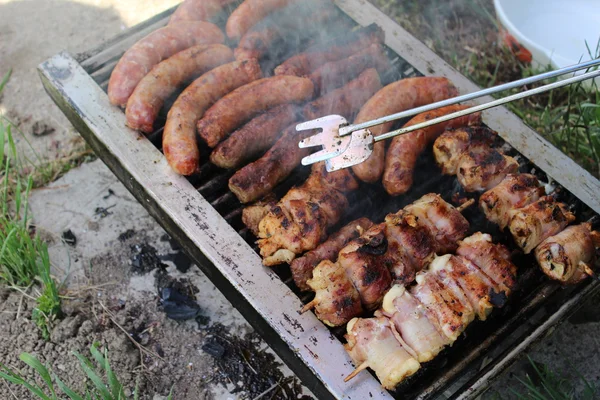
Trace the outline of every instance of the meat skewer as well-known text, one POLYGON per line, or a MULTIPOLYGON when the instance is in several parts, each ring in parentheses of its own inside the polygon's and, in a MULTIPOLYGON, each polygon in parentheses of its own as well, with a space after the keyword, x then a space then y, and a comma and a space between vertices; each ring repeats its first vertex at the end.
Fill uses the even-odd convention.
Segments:
MULTIPOLYGON (((464 207, 469 206, 472 202, 459 209, 455 209, 437 195, 429 194, 413 203, 416 209, 426 206, 433 209, 430 213, 422 213, 420 218, 409 213, 409 205, 399 212, 387 216, 385 222, 373 226, 357 239, 353 240, 339 252, 336 264, 345 271, 344 281, 349 278, 359 295, 359 300, 365 310, 373 310, 380 305, 384 295, 393 282, 407 284, 413 281, 417 272, 427 265, 435 256, 436 249, 447 247, 446 242, 452 238, 460 239, 464 237, 468 228, 468 223, 460 213, 464 207), (438 232, 438 226, 446 228, 438 232)), ((339 310, 331 306, 344 305, 344 293, 331 289, 330 285, 336 285, 335 280, 343 275, 329 262, 320 264, 314 269, 312 279, 307 280, 307 285, 316 292, 315 299, 303 307, 302 312, 314 308, 318 319, 332 321, 331 315, 335 315, 337 321, 348 322, 341 317, 350 315, 347 309, 339 310), (328 273, 335 270, 335 276, 328 273)))
POLYGON ((361 235, 374 224, 366 218, 360 218, 349 223, 333 234, 330 235, 327 240, 312 250, 304 254, 302 257, 296 258, 291 262, 290 267, 295 284, 301 290, 306 291, 311 289, 307 284, 307 280, 311 278, 313 270, 321 261, 325 260, 334 261, 338 253, 347 243, 361 235))
MULTIPOLYGON (((422 363, 430 361, 447 346, 452 344, 476 316, 482 320, 486 319, 492 307, 501 307, 504 303, 495 303, 494 298, 497 286, 484 270, 484 264, 471 262, 461 257, 448 254, 435 259, 427 270, 420 272, 417 277, 417 284, 408 289, 398 284, 393 286, 385 295, 381 309, 376 312, 374 318, 354 318, 347 325, 347 342, 346 349, 357 368, 345 380, 350 380, 365 368, 371 368, 385 388, 392 389, 419 369, 422 363)), ((468 242, 479 241, 483 234, 477 233, 473 236, 464 240, 468 242)), ((503 259, 504 249, 500 246, 495 254, 503 259)), ((511 268, 513 281, 517 268, 511 268)), ((494 247, 499 245, 489 244, 494 247)))
POLYGON ((346 35, 335 38, 331 41, 313 46, 304 52, 296 55, 290 58, 275 68, 275 75, 282 75, 307 76, 322 65, 328 62, 340 60, 356 53, 356 49, 361 49, 369 46, 374 43, 383 43, 385 35, 383 30, 377 24, 372 24, 366 27, 360 28, 346 35))
POLYGON ((502 154, 494 148, 486 147, 473 147, 462 154, 458 161, 458 165, 457 178, 462 187, 468 192, 484 191, 492 188, 496 186, 509 174, 513 174, 518 172, 519 164, 514 158, 502 154))
POLYGON ((579 282, 588 276, 594 276, 591 266, 594 264, 596 247, 600 247, 600 233, 596 231, 592 231, 592 227, 590 223, 582 223, 582 224, 571 226, 559 233, 546 239, 538 245, 535 251, 535 257, 543 272, 551 278, 565 284, 574 284, 579 282))

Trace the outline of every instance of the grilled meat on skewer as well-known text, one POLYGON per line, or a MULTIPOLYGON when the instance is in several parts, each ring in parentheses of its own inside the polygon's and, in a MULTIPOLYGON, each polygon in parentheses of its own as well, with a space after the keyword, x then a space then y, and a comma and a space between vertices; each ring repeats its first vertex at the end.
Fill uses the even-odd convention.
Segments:
POLYGON ((551 278, 566 284, 574 284, 579 282, 585 278, 590 274, 590 270, 594 263, 596 247, 600 247, 600 233, 591 230, 591 224, 587 223, 583 223, 575 226, 571 226, 559 233, 544 240, 535 250, 535 257, 543 272, 551 278))
POLYGON ((478 232, 459 242, 459 246, 455 253, 470 261, 481 269, 497 285, 495 288, 496 293, 504 292, 504 296, 508 296, 515 285, 516 267, 510 261, 510 254, 507 248, 500 244, 494 244, 489 234, 478 232))
POLYGON ((374 224, 367 218, 361 218, 351 222, 336 232, 330 235, 327 240, 314 249, 306 253, 301 257, 294 259, 290 265, 290 269, 295 283, 298 288, 304 291, 311 290, 307 284, 307 280, 311 278, 313 269, 323 260, 335 261, 340 250, 352 240, 357 238, 374 224))
POLYGON ((458 171, 458 163, 461 156, 464 152, 471 148, 480 147, 490 147, 498 141, 497 133, 489 128, 484 126, 469 126, 460 128, 446 130, 440 137, 435 140, 433 149, 436 162, 442 169, 442 173, 448 175, 456 175, 458 171))
POLYGON ((362 305, 360 295, 347 275, 345 269, 338 264, 324 259, 313 271, 312 278, 306 282, 316 293, 315 299, 306 305, 302 310, 308 310, 314 306, 316 316, 328 326, 339 326, 344 324, 354 317, 363 313, 362 305))
POLYGON ((286 262, 291 262, 296 255, 314 249, 326 236, 326 230, 337 222, 349 204, 343 193, 357 189, 358 184, 348 170, 341 170, 328 174, 323 163, 314 165, 310 176, 304 184, 289 191, 279 202, 261 221, 259 225, 258 241, 264 265, 270 266, 286 262))
POLYGON ((527 254, 528 254, 539 244, 545 239, 558 233, 564 229, 569 223, 575 220, 575 216, 567 209, 565 204, 558 202, 551 196, 545 196, 525 207, 513 211, 508 226, 513 237, 518 246, 527 254))
POLYGON ((364 319, 354 319, 348 323, 346 336, 347 341, 346 348, 355 365, 361 366, 350 376, 345 379, 350 379, 363 369, 370 368, 374 371, 384 388, 392 389, 400 382, 417 371, 420 367, 419 363, 399 341, 393 327, 388 318, 380 317, 364 319))
POLYGON ((507 226, 511 216, 512 211, 526 206, 538 200, 544 193, 544 188, 541 187, 536 177, 530 174, 509 174, 500 184, 484 193, 480 196, 479 205, 488 220, 497 224, 502 230, 507 226))
MULTIPOLYGON (((375 313, 376 318, 356 318, 348 323, 346 337, 348 341, 346 348, 357 368, 346 380, 350 379, 367 367, 373 369, 381 382, 388 389, 392 388, 417 370, 422 362, 431 361, 446 345, 451 345, 466 328, 476 315, 482 320, 487 318, 492 306, 498 307, 503 305, 494 301, 497 285, 484 271, 484 265, 473 263, 459 256, 445 255, 434 260, 429 268, 419 273, 417 277, 417 284, 409 289, 396 284, 386 293, 381 310, 375 313), (387 356, 393 353, 397 358, 395 364, 385 367, 385 363, 390 361, 387 356), (387 319, 392 335, 384 334, 387 319), (384 352, 381 346, 388 346, 388 351, 384 352)), ((477 233, 474 237, 467 238, 464 242, 480 242, 482 233, 477 233)), ((504 261, 505 256, 501 250, 494 255, 504 261)), ((517 269, 509 268, 512 272, 517 269)))
MULTIPOLYGON (((389 214, 383 223, 373 226, 357 239, 353 240, 340 251, 336 263, 344 270, 358 292, 364 309, 371 310, 379 306, 385 294, 393 282, 405 285, 413 281, 418 271, 434 258, 436 249, 440 247, 438 243, 445 243, 463 238, 468 228, 468 222, 463 219, 456 229, 455 221, 460 219, 455 215, 461 213, 442 200, 437 194, 427 194, 412 204, 425 217, 418 217, 408 212, 409 206, 395 214, 389 214), (428 215, 422 211, 425 206, 434 209, 428 215), (442 230, 438 232, 437 226, 442 230)), ((323 273, 317 276, 314 272, 313 278, 306 283, 316 292, 315 300, 303 309, 306 310, 313 306, 317 306, 320 297, 340 297, 336 304, 343 304, 342 293, 332 292, 329 283, 320 281, 319 278, 327 278, 323 273)), ((339 319, 342 324, 346 322, 339 319)))
POLYGON ((281 75, 308 76, 319 67, 328 62, 340 60, 350 56, 360 49, 366 48, 374 43, 383 43, 385 35, 383 30, 377 24, 373 24, 356 30, 346 35, 341 36, 327 42, 313 46, 306 51, 290 58, 280 65, 275 68, 275 75, 281 75))
POLYGON ((277 199, 272 193, 266 196, 262 199, 250 205, 245 207, 242 212, 242 221, 247 228, 256 236, 258 236, 259 228, 259 223, 267 214, 271 210, 277 205, 277 199))
POLYGON ((487 190, 492 188, 499 184, 509 173, 517 173, 519 166, 518 162, 514 158, 502 154, 495 149, 485 146, 473 147, 463 153, 458 161, 457 179, 461 185, 467 192, 471 192, 487 190))

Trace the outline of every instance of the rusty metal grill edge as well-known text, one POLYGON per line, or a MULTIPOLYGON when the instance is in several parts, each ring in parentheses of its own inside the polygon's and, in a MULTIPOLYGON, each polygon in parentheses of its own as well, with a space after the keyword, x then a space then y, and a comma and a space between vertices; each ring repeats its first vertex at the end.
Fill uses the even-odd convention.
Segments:
MULTIPOLYGON (((262 267, 259 259, 248 245, 186 180, 172 173, 160 153, 146 140, 124 127, 124 114, 109 106, 105 95, 85 71, 92 71, 97 82, 108 76, 120 53, 107 57, 104 51, 96 51, 74 59, 64 52, 40 65, 40 73, 46 90, 100 157, 153 216, 181 245, 209 277, 319 398, 390 398, 370 375, 363 374, 353 382, 344 385, 341 380, 352 368, 338 340, 312 315, 295 315, 301 303, 273 271, 262 267), (259 290, 263 283, 279 302, 278 306, 268 305, 269 298, 259 290)), ((517 354, 512 347, 522 350, 533 342, 598 288, 596 282, 588 281, 566 295, 572 297, 561 306, 561 296, 556 296, 557 304, 552 305, 546 300, 558 291, 557 285, 547 282, 538 286, 524 308, 492 335, 468 351, 461 360, 413 398, 426 399, 439 394, 448 387, 486 351, 497 348, 492 362, 460 387, 454 388, 453 393, 461 398, 471 398, 485 389, 490 379, 514 360, 517 354), (543 307, 553 307, 549 318, 515 334, 523 319, 543 307)), ((600 183, 524 125, 519 119, 504 109, 496 109, 487 114, 486 122, 495 129, 514 147, 597 212, 600 208, 595 193, 600 193, 600 183)), ((425 75, 446 75, 464 92, 475 90, 475 86, 369 3, 358 0, 340 0, 335 3, 348 15, 363 26, 376 21, 386 32, 386 44, 411 65, 425 75)), ((165 23, 171 9, 125 33, 103 47, 126 49, 139 38, 165 23)), ((227 206, 228 196, 223 194, 221 202, 227 206)))

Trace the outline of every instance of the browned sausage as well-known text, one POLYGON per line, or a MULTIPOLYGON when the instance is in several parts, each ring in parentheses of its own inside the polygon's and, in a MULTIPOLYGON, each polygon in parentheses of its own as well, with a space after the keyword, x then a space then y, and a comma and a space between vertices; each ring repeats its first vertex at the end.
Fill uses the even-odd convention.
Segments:
POLYGON ((152 133, 154 122, 165 101, 180 87, 212 69, 218 66, 233 61, 232 51, 227 46, 220 44, 214 45, 197 45, 182 51, 159 63, 141 80, 128 100, 126 110, 127 124, 130 128, 140 130, 147 133, 152 133))
POLYGON ((206 110, 220 98, 234 89, 254 80, 259 79, 262 75, 259 64, 255 59, 241 62, 234 62, 220 66, 206 73, 194 81, 178 98, 169 112, 163 134, 163 151, 171 167, 178 173, 184 175, 190 175, 197 170, 199 163, 199 152, 196 139, 196 123, 206 110))
POLYGON ((198 133, 210 147, 214 147, 236 129, 256 115, 268 109, 281 104, 299 102, 309 99, 313 96, 313 85, 310 79, 290 76, 276 76, 255 81, 241 87, 228 94, 214 104, 197 123, 197 129, 198 133))
POLYGON ((270 59, 280 59, 279 51, 290 51, 299 45, 298 43, 313 36, 324 29, 325 24, 337 15, 337 11, 329 0, 304 0, 294 2, 283 8, 274 12, 267 18, 259 22, 244 34, 240 40, 235 52, 235 59, 260 58, 268 54, 270 59), (310 24, 305 23, 310 20, 310 24))
MULTIPOLYGON (((453 128, 468 125, 481 123, 481 113, 475 113, 438 124, 402 135, 394 137, 387 151, 385 162, 385 169, 382 181, 383 185, 388 193, 394 196, 402 194, 408 191, 412 185, 414 170, 417 158, 426 148, 432 142, 443 133, 446 128, 453 128)), ((468 105, 452 105, 416 115, 403 126, 407 127, 448 114, 468 108, 468 105)))
POLYGON ((275 69, 275 75, 285 75, 306 76, 325 63, 342 59, 350 56, 359 50, 365 48, 374 43, 383 43, 385 35, 383 30, 375 23, 346 35, 336 38, 328 42, 316 45, 310 48, 305 52, 296 55, 290 58, 276 68, 275 69))
POLYGON ((321 261, 326 260, 335 261, 340 250, 344 247, 352 240, 357 238, 366 230, 370 228, 373 224, 368 218, 361 218, 351 222, 336 232, 329 236, 327 240, 314 249, 306 253, 301 258, 295 258, 290 265, 290 267, 295 284, 300 290, 305 291, 311 290, 306 281, 312 278, 312 271, 321 261))
POLYGON ((226 32, 228 37, 234 40, 240 40, 243 35, 252 27, 272 12, 286 6, 294 0, 245 0, 239 5, 237 9, 233 11, 228 20, 226 26, 226 32))
POLYGON ((212 21, 217 15, 223 11, 223 7, 235 1, 236 0, 185 0, 175 11, 170 18, 169 23, 170 24, 176 23, 180 21, 212 21))
MULTIPOLYGON (((459 92, 448 79, 443 77, 415 77, 401 80, 386 86, 373 96, 361 109, 354 123, 361 123, 374 119, 456 96, 459 92)), ((385 159, 385 141, 375 143, 373 152, 367 160, 352 167, 353 171, 358 178, 365 182, 373 183, 380 179, 383 172, 385 159)), ((394 124, 392 122, 372 127, 371 132, 376 136, 388 132, 394 124)))
POLYGON ((237 171, 229 180, 229 189, 236 195, 240 202, 247 203, 258 199, 271 192, 273 188, 287 177, 292 172, 294 168, 300 164, 301 159, 309 154, 309 149, 302 149, 298 147, 298 142, 304 138, 315 133, 297 132, 295 128, 297 124, 293 124, 286 129, 280 138, 268 152, 259 159, 237 171))
POLYGON ((214 149, 210 157, 212 163, 222 168, 235 168, 260 155, 269 149, 277 139, 281 132, 288 126, 298 119, 297 107, 290 104, 286 104, 271 109, 264 113, 256 117, 234 132, 214 149))
POLYGON ((305 119, 310 120, 335 113, 343 116, 349 120, 356 114, 366 101, 378 91, 382 86, 377 72, 374 68, 370 68, 362 73, 359 77, 351 81, 341 88, 332 91, 304 106, 303 113, 305 119))
POLYGON ((322 94, 339 87, 358 76, 362 72, 368 68, 375 68, 379 74, 385 73, 391 66, 391 65, 380 44, 374 44, 354 54, 347 58, 337 61, 327 63, 315 70, 309 77, 313 82, 315 86, 315 91, 317 95, 322 94))
POLYGON ((134 45, 123 55, 114 69, 109 80, 108 91, 109 100, 113 105, 124 106, 140 80, 158 63, 187 48, 200 44, 215 44, 224 42, 224 35, 217 26, 208 22, 179 22, 181 23, 166 26, 155 31, 143 38, 134 45))

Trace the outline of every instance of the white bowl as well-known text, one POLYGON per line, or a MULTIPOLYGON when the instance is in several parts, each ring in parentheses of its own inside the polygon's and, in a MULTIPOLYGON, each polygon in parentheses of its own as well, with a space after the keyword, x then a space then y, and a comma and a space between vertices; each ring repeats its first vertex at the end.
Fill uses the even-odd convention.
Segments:
POLYGON ((600 0, 494 0, 496 13, 501 23, 515 39, 532 53, 534 65, 544 67, 550 65, 555 68, 559 68, 574 64, 591 59, 590 52, 595 56, 600 38, 600 0))

